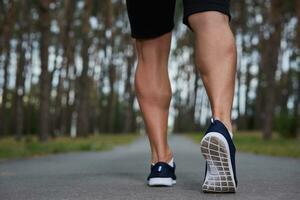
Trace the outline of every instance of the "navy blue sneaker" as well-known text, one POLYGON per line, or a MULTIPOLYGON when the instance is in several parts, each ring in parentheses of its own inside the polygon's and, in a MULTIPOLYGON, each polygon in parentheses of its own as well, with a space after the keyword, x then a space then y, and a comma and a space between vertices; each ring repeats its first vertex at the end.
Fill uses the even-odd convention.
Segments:
POLYGON ((206 166, 205 177, 204 182, 201 189, 205 192, 236 192, 237 188, 236 168, 235 163, 235 157, 236 149, 233 143, 230 133, 222 122, 218 120, 212 119, 212 122, 200 143, 201 151, 206 161, 206 166))
POLYGON ((176 184, 175 166, 175 162, 173 162, 173 167, 171 166, 167 163, 162 162, 158 162, 154 165, 151 165, 151 171, 147 179, 149 187, 150 186, 171 186, 175 184, 176 184))

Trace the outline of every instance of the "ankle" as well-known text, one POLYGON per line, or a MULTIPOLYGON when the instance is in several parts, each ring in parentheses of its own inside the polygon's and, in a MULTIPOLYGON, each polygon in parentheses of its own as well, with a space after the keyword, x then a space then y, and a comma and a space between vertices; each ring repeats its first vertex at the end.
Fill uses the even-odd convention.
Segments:
POLYGON ((173 153, 170 149, 165 152, 167 153, 159 154, 156 161, 156 162, 153 163, 159 162, 163 162, 168 163, 173 159, 173 153))
POLYGON ((232 128, 233 129, 231 120, 227 118, 225 118, 214 116, 214 119, 221 121, 225 126, 228 130, 228 131, 232 132, 232 128))
POLYGON ((158 162, 158 158, 153 156, 152 155, 151 162, 153 164, 154 164, 158 162))
POLYGON ((229 122, 224 121, 226 122, 223 122, 223 123, 226 127, 228 131, 232 133, 233 127, 232 128, 232 124, 229 120, 229 122))

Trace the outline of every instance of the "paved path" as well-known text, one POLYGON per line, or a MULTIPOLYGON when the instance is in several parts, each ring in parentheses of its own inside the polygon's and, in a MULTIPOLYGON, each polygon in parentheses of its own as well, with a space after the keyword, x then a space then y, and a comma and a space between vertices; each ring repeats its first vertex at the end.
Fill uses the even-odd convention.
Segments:
POLYGON ((180 136, 171 136, 170 141, 176 156, 178 182, 177 185, 171 188, 150 188, 145 185, 145 179, 148 172, 148 144, 145 138, 140 139, 136 142, 128 146, 115 148, 113 151, 102 152, 73 153, 34 158, 0 162, 0 200, 7 200, 13 199, 24 200, 28 199, 41 200, 47 199, 56 200, 61 200, 65 199, 76 200, 100 199, 103 200, 144 200, 151 199, 166 200, 170 199, 174 200, 179 199, 185 200, 210 199, 239 199, 244 200, 267 199, 274 200, 278 199, 293 200, 300 200, 300 159, 279 158, 240 153, 237 158, 238 166, 239 188, 236 194, 203 194, 200 189, 203 178, 204 166, 204 162, 200 154, 199 147, 188 139, 180 136))

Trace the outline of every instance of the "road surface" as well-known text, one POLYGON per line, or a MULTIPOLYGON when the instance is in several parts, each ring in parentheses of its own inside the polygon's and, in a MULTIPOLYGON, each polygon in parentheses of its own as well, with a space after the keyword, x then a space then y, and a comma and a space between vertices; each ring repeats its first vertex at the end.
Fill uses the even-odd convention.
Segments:
POLYGON ((204 160, 202 159, 198 145, 186 138, 181 136, 170 136, 170 142, 175 154, 175 161, 177 165, 177 185, 171 188, 150 188, 146 186, 145 180, 149 170, 148 159, 149 161, 149 147, 146 139, 142 138, 131 144, 126 146, 118 147, 111 151, 103 152, 95 152, 71 153, 34 158, 5 161, 0 161, 0 200, 9 200, 13 199, 24 200, 30 199, 37 200, 78 200, 87 200, 91 199, 108 200, 146 200, 150 199, 167 200, 177 200, 216 199, 220 200, 233 199, 249 200, 264 199, 274 200, 278 199, 295 200, 300 200, 300 159, 280 158, 239 153, 237 158, 238 168, 238 176, 239 182, 237 194, 206 194, 201 192, 201 184, 203 179, 204 167, 204 160))

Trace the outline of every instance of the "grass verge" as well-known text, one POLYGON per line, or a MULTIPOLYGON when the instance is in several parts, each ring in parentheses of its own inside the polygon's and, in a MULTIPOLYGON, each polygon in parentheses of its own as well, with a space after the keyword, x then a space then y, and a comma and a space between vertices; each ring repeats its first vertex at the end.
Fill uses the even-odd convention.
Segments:
MULTIPOLYGON (((288 139, 280 137, 276 135, 270 140, 267 141, 262 139, 261 133, 257 131, 256 132, 242 131, 234 134, 234 142, 238 151, 243 152, 248 152, 256 154, 262 154, 276 156, 280 156, 300 158, 300 139, 288 139)), ((187 136, 192 139, 196 142, 200 142, 203 136, 202 134, 197 133, 188 133, 187 136)))
POLYGON ((18 158, 27 157, 37 156, 51 154, 61 153, 65 152, 84 151, 99 151, 112 149, 115 146, 129 143, 136 139, 139 136, 135 134, 120 134, 116 135, 108 134, 102 134, 98 135, 92 136, 85 138, 77 138, 73 139, 68 137, 59 137, 48 141, 43 143, 39 142, 36 137, 30 136, 25 138, 20 141, 16 141, 14 138, 10 137, 0 139, 0 159, 18 158))

